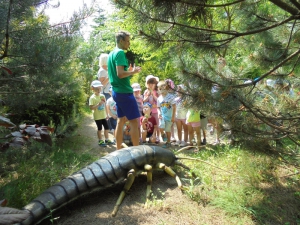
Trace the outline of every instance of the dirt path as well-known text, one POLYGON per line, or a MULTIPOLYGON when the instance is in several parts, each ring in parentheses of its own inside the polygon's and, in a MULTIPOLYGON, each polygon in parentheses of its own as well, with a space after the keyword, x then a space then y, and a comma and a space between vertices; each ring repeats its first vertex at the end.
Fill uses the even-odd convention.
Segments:
MULTIPOLYGON (((153 175, 153 182, 152 186, 153 196, 149 208, 144 208, 146 189, 146 176, 142 175, 136 178, 128 194, 121 205, 118 213, 116 217, 112 217, 111 213, 119 195, 123 187, 123 184, 109 189, 105 191, 92 193, 77 200, 54 213, 53 212, 54 224, 65 225, 76 225, 117 224, 115 225, 128 224, 134 225, 143 224, 176 224, 180 225, 187 224, 236 224, 232 221, 223 221, 219 219, 227 217, 221 216, 223 212, 212 207, 199 205, 178 189, 175 179, 162 172, 155 172, 153 175)), ((86 137, 87 143, 84 149, 90 153, 99 157, 115 150, 115 146, 110 146, 105 148, 97 146, 96 127, 92 118, 88 116, 84 119, 77 134, 86 137)))

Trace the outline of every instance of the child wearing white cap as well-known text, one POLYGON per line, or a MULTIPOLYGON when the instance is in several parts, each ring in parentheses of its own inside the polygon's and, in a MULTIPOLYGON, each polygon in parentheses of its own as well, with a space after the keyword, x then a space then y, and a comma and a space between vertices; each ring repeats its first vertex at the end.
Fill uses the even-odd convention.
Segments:
POLYGON ((99 145, 103 147, 107 146, 107 144, 113 144, 113 142, 108 139, 108 133, 109 129, 106 118, 107 118, 107 110, 105 106, 106 102, 105 96, 99 92, 101 92, 103 86, 99 80, 95 80, 91 83, 91 87, 94 93, 93 94, 89 99, 89 106, 90 108, 93 112, 93 117, 97 126, 97 134, 99 141, 99 145), (105 140, 102 140, 102 124, 104 128, 104 132, 105 140))
POLYGON ((134 83, 130 86, 133 88, 133 93, 138 105, 138 110, 139 108, 140 115, 142 115, 143 105, 143 96, 141 94, 141 88, 139 84, 138 83, 134 83))
MULTIPOLYGON (((133 93, 137 103, 140 114, 140 116, 142 116, 143 106, 143 96, 141 94, 141 88, 139 84, 138 83, 134 83, 130 86, 133 88, 133 93)), ((140 121, 140 117, 137 119, 139 124, 139 129, 138 127, 139 133, 140 143, 142 142, 141 135, 140 127, 141 125, 140 121)))

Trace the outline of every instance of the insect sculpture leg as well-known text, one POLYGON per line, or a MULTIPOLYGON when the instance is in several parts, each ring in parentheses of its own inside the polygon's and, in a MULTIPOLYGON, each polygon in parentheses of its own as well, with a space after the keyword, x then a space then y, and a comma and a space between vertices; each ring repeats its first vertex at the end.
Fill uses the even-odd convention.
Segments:
POLYGON ((148 164, 147 163, 144 167, 145 171, 146 169, 147 175, 147 183, 146 198, 145 206, 144 207, 146 208, 149 201, 150 197, 152 182, 152 166, 148 164))
POLYGON ((175 161, 175 165, 176 165, 180 166, 189 171, 191 171, 191 168, 190 168, 184 164, 179 161, 175 161))
POLYGON ((132 169, 128 172, 127 177, 127 179, 125 183, 124 187, 121 193, 120 194, 113 211, 112 214, 113 217, 115 217, 119 208, 119 207, 128 191, 131 187, 135 179, 136 173, 137 172, 133 169, 132 169))
POLYGON ((163 169, 166 173, 175 178, 179 188, 182 190, 183 187, 180 179, 174 171, 169 167, 162 163, 158 163, 157 165, 156 163, 156 168, 163 169))

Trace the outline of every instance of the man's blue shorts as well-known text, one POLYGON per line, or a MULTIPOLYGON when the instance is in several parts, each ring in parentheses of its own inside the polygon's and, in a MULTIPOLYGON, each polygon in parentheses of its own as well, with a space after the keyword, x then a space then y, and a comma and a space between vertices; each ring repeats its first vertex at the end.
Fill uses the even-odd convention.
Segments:
POLYGON ((113 91, 112 92, 112 96, 114 100, 116 103, 117 112, 118 118, 122 118, 122 117, 126 116, 128 120, 132 120, 140 117, 140 114, 136 100, 133 94, 134 93, 117 93, 113 91))

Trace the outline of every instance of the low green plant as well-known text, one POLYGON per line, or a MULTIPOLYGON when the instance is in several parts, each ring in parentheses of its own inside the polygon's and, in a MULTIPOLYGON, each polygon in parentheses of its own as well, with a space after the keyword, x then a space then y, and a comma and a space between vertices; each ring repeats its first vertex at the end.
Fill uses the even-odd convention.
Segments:
POLYGON ((58 137, 64 137, 72 135, 74 131, 78 126, 80 119, 81 121, 82 115, 83 114, 78 114, 75 106, 73 106, 73 109, 71 114, 67 117, 62 116, 59 121, 59 124, 55 124, 51 121, 53 127, 56 127, 55 132, 55 136, 58 137))
POLYGON ((58 217, 54 217, 54 212, 55 210, 50 209, 50 211, 46 217, 45 215, 45 219, 47 219, 48 218, 50 223, 52 224, 56 223, 54 222, 60 218, 58 215, 58 217))
MULTIPOLYGON (((208 205, 219 208, 226 212, 231 217, 244 218, 245 216, 249 218, 254 218, 261 224, 278 222, 278 214, 282 217, 280 221, 288 221, 295 224, 297 212, 286 205, 285 207, 294 212, 284 213, 279 210, 282 205, 289 204, 288 200, 284 200, 298 196, 300 186, 297 172, 293 173, 291 177, 284 180, 284 184, 286 188, 282 185, 283 180, 278 178, 281 164, 283 163, 282 158, 275 155, 258 152, 248 151, 238 147, 224 146, 220 146, 213 149, 207 148, 192 155, 196 158, 200 159, 205 162, 194 161, 190 161, 188 165, 199 178, 188 178, 186 182, 188 186, 185 192, 191 199, 204 206, 208 205), (283 192, 287 192, 285 188, 296 190, 292 193, 288 192, 284 198, 275 191, 280 186, 283 192), (275 204, 279 208, 273 207, 275 204), (274 197, 271 193, 276 194, 274 197)), ((290 162, 294 162, 294 158, 289 160, 286 156, 284 163, 290 162)), ((290 171, 294 172, 297 170, 293 169, 290 171)), ((285 167, 294 167, 290 165, 285 167)))
POLYGON ((185 179, 187 178, 182 179, 186 184, 184 186, 184 192, 194 201, 199 202, 197 203, 203 202, 203 197, 200 190, 202 190, 201 185, 201 181, 199 177, 193 178, 191 175, 191 178, 185 179))

